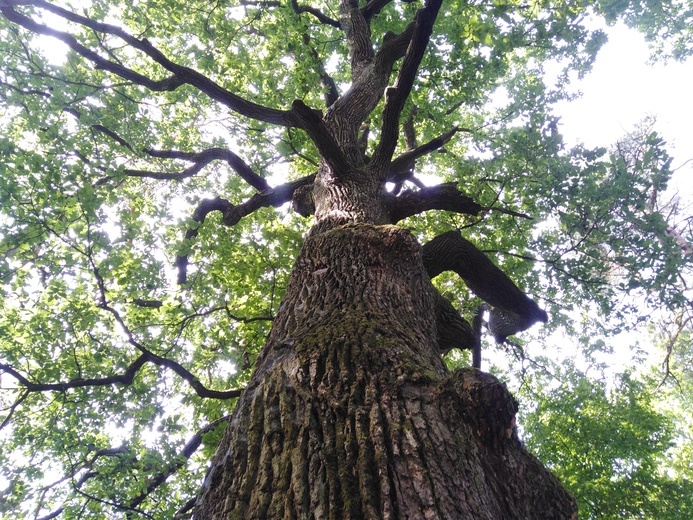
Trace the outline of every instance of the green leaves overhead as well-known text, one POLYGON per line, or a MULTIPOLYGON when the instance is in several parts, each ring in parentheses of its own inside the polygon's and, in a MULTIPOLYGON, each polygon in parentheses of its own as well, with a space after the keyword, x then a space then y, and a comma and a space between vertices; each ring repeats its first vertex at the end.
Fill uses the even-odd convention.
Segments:
MULTIPOLYGON (((188 511, 211 454, 278 309, 291 266, 310 223, 288 208, 297 179, 309 186, 321 158, 309 135, 283 119, 296 99, 326 114, 336 97, 352 88, 352 69, 337 2, 167 0, 62 2, 0 0, 0 278, 0 513, 23 519, 57 514, 64 518, 170 518, 188 511), (207 200, 217 200, 228 212, 196 213, 207 200), (186 283, 178 284, 182 256, 188 258, 186 283), (219 152, 212 161, 200 159, 211 151, 219 152)), ((424 240, 458 227, 551 313, 550 327, 567 326, 571 310, 585 305, 612 315, 611 330, 642 319, 646 311, 624 302, 625 294, 680 315, 692 301, 683 281, 690 277, 690 256, 683 255, 662 195, 671 174, 665 143, 648 123, 613 148, 567 150, 550 104, 568 96, 567 80, 588 70, 606 36, 584 22, 594 12, 641 29, 676 59, 690 54, 690 9, 680 2, 493 1, 444 1, 401 120, 411 117, 413 146, 402 129, 395 156, 454 133, 452 138, 416 160, 411 172, 429 183, 452 182, 484 208, 480 218, 435 211, 409 218, 403 223, 424 240)), ((633 397, 637 384, 624 378, 615 394, 567 373, 568 391, 548 397, 526 424, 535 448, 576 486, 597 480, 583 500, 596 504, 610 478, 624 486, 626 475, 678 493, 680 483, 642 473, 671 438, 666 418, 633 397), (549 429, 577 449, 585 439, 568 437, 559 420, 572 410, 550 408, 580 397, 590 417, 606 417, 600 436, 635 412, 640 419, 619 448, 636 447, 594 462, 599 472, 587 476, 568 464, 564 447, 548 446, 549 429), (638 435, 653 441, 650 452, 638 435)), ((362 2, 376 54, 393 35, 405 32, 420 2, 362 2)), ((382 101, 366 119, 360 142, 369 161, 381 137, 382 101)), ((478 304, 457 281, 440 276, 442 291, 471 313, 478 304)), ((651 505, 654 491, 641 491, 638 500, 651 505)), ((390 85, 403 62, 396 60, 390 85)))
POLYGON ((690 482, 685 475, 663 469, 673 457, 667 451, 676 443, 674 426, 671 418, 659 410, 646 386, 625 374, 617 377, 611 388, 601 380, 589 378, 572 367, 560 374, 561 385, 557 388, 545 379, 540 387, 545 394, 536 409, 523 416, 523 423, 527 430, 526 443, 556 474, 577 500, 583 518, 613 519, 622 518, 679 518, 693 507, 690 482))

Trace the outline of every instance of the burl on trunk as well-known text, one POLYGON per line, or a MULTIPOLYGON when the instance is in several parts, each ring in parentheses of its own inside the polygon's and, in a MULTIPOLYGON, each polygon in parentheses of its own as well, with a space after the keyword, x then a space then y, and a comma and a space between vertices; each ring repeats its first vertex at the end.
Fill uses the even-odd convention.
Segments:
POLYGON ((320 519, 569 519, 577 516, 575 503, 552 474, 523 449, 515 430, 517 403, 498 379, 472 368, 449 373, 441 359, 437 336, 437 293, 431 282, 418 244, 408 231, 391 225, 353 223, 309 235, 296 262, 287 292, 253 377, 238 406, 214 458, 196 506, 195 519, 315 518, 320 519))

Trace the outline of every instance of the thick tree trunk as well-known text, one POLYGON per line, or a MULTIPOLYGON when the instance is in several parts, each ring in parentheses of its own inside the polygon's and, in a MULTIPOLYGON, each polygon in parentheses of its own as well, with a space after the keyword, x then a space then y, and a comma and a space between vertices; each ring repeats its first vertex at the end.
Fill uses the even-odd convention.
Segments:
POLYGON ((336 519, 422 518, 441 519, 575 519, 576 504, 549 472, 520 446, 513 421, 518 406, 502 384, 492 377, 472 368, 449 374, 438 353, 435 313, 437 295, 425 271, 417 242, 407 231, 390 225, 348 224, 309 236, 296 262, 287 293, 252 380, 240 401, 216 454, 196 506, 195 519, 331 518, 336 519))

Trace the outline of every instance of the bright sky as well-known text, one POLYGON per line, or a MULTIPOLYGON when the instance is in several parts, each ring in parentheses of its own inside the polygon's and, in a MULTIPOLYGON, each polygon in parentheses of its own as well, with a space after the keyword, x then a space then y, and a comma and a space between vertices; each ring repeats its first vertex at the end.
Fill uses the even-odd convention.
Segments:
MULTIPOLYGON (((693 98, 691 94, 693 83, 693 58, 683 63, 672 61, 649 64, 650 52, 643 35, 620 24, 606 29, 610 39, 600 52, 592 71, 581 81, 573 83, 572 87, 584 93, 580 99, 558 104, 555 111, 561 116, 560 129, 568 146, 582 143, 590 147, 612 145, 648 116, 656 117, 655 131, 668 143, 670 153, 674 159, 672 169, 676 170, 669 188, 693 204, 693 98)), ((617 341, 611 340, 616 348, 614 355, 608 358, 615 372, 623 368, 620 364, 630 364, 630 351, 625 347, 629 344, 638 344, 642 338, 637 338, 638 330, 629 334, 622 334, 617 341)))
POLYGON ((592 72, 575 86, 583 93, 583 97, 569 103, 562 103, 557 110, 562 116, 560 129, 569 145, 581 142, 588 146, 608 146, 634 129, 635 125, 648 116, 655 116, 657 121, 655 128, 670 146, 670 152, 674 159, 672 168, 678 168, 674 179, 676 187, 682 196, 693 197, 693 98, 691 94, 693 83, 693 58, 684 63, 675 62, 648 64, 649 51, 643 37, 637 32, 621 25, 608 29, 609 41, 601 51, 592 72))

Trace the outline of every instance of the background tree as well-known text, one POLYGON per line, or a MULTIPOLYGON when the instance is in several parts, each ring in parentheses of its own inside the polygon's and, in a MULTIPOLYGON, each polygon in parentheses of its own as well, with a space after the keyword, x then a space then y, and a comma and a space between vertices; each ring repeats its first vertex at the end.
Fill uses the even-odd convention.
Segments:
MULTIPOLYGON (((21 517, 97 518, 120 513, 131 517, 168 518, 191 513, 208 461, 221 441, 196 517, 206 518, 223 505, 240 515, 397 516, 405 513, 487 517, 571 516, 574 503, 517 443, 512 430, 516 405, 496 380, 471 370, 448 373, 439 356, 453 347, 471 348, 479 341, 479 320, 466 324, 485 299, 494 309, 483 315, 498 340, 545 318, 540 308, 483 260, 483 251, 549 312, 548 328, 580 336, 574 310, 585 307, 601 313, 586 325, 608 331, 637 323, 647 311, 631 303, 644 297, 679 316, 691 305, 687 287, 690 231, 665 217, 659 197, 671 175, 663 141, 646 126, 614 151, 564 148, 550 104, 562 97, 571 74, 587 72, 605 36, 583 23, 590 12, 623 20, 664 43, 660 51, 681 59, 690 52, 690 9, 678 2, 428 2, 200 2, 60 2, 0 0, 2 128, 0 266, 3 278, 0 323, 2 512, 21 517), (565 71, 549 84, 543 64, 557 59, 565 71), (415 238, 427 243, 422 261, 415 238)), ((568 483, 593 478, 560 463, 559 451, 539 442, 563 433, 530 418, 533 446, 568 483)), ((584 388, 568 372, 554 374, 592 409, 609 409, 622 421, 620 401, 584 388)), ((649 429, 664 449, 669 437, 666 423, 646 402, 638 418, 653 417, 649 429)), ((583 341, 588 355, 605 348, 604 342, 583 341)), ((638 456, 647 463, 654 455, 642 444, 638 456)), ((513 366, 525 374, 527 357, 513 366)), ((528 348, 513 339, 512 353, 528 348)), ((624 393, 641 389, 624 381, 624 393)), ((460 363, 458 350, 447 361, 460 363)))

